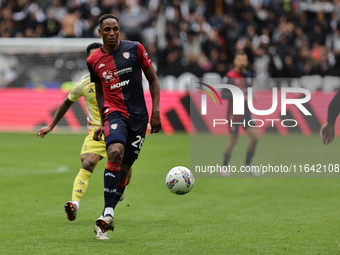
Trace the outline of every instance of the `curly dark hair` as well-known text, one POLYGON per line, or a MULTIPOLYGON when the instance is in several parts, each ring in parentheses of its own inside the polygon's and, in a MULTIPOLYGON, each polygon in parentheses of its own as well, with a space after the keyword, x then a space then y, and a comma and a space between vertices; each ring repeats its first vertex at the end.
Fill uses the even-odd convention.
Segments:
POLYGON ((87 56, 89 56, 91 50, 100 48, 102 45, 102 43, 96 42, 89 44, 86 49, 87 56))
POLYGON ((110 18, 116 19, 118 24, 119 24, 119 20, 118 17, 113 14, 107 13, 109 14, 105 14, 100 17, 98 21, 100 27, 101 26, 102 26, 104 20, 110 18))

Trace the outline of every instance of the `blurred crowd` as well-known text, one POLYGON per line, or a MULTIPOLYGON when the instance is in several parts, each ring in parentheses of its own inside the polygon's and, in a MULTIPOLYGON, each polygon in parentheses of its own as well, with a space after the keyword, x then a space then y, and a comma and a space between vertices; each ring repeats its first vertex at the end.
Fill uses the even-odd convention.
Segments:
POLYGON ((98 19, 102 14, 113 13, 119 17, 121 30, 121 39, 125 39, 141 41, 146 48, 153 62, 157 63, 159 73, 165 75, 170 74, 178 76, 185 70, 201 77, 203 72, 216 72, 223 76, 231 68, 235 51, 242 50, 246 52, 250 61, 249 67, 256 77, 300 77, 304 75, 340 76, 340 0, 328 1, 255 0, 102 0, 0 0, 0 37, 45 37, 88 38, 97 37, 98 19))

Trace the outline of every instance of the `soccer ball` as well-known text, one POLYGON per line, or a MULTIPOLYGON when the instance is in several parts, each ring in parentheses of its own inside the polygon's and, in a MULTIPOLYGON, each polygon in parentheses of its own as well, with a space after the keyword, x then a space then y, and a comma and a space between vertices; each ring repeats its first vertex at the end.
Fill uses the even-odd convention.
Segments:
POLYGON ((171 192, 175 194, 182 195, 187 193, 193 188, 194 184, 194 179, 193 175, 189 169, 183 166, 176 166, 169 171, 166 177, 166 184, 168 188, 171 192))

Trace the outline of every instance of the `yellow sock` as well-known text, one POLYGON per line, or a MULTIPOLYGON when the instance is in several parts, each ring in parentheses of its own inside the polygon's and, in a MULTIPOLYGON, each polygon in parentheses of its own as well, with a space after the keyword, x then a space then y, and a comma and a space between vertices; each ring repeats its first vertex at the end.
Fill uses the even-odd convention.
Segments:
POLYGON ((89 180, 90 176, 91 178, 92 173, 82 168, 81 168, 79 172, 74 181, 72 195, 72 201, 76 201, 80 202, 87 189, 89 180))

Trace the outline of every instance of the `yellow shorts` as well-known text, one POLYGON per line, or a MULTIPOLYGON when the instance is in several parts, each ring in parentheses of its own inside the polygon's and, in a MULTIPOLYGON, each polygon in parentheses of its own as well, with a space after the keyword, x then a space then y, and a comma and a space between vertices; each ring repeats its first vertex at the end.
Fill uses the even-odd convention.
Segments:
POLYGON ((104 137, 103 136, 101 141, 97 141, 93 140, 93 135, 96 128, 93 128, 88 134, 85 138, 81 151, 80 155, 88 153, 94 153, 99 155, 104 158, 105 157, 107 156, 105 141, 104 137))

